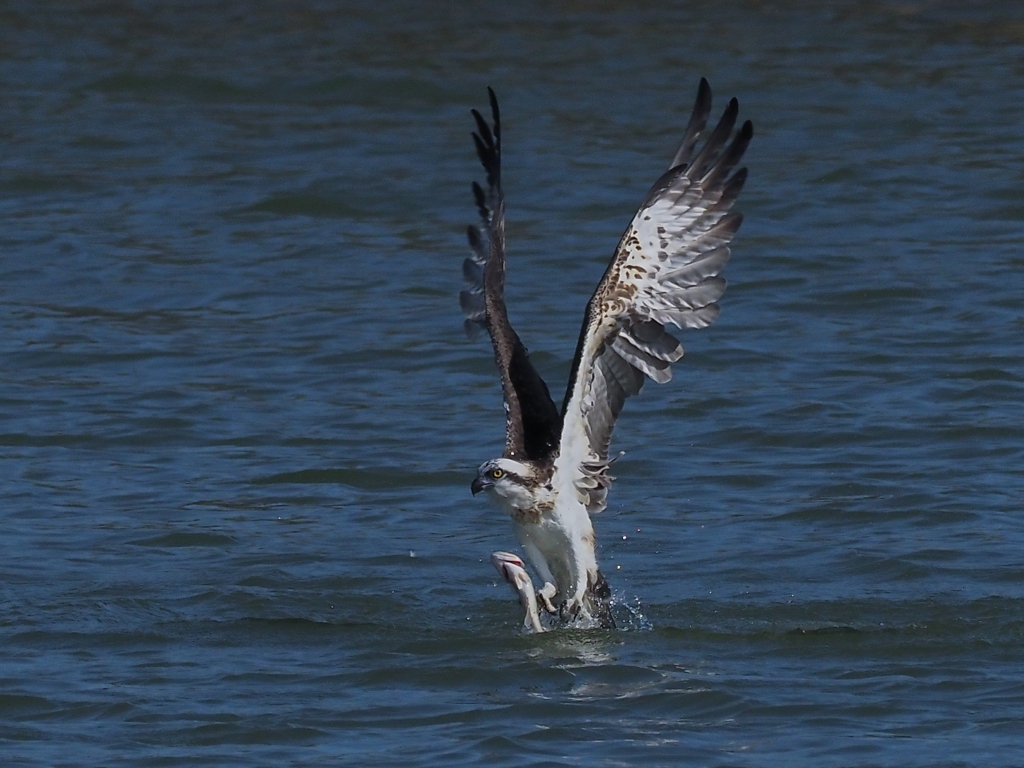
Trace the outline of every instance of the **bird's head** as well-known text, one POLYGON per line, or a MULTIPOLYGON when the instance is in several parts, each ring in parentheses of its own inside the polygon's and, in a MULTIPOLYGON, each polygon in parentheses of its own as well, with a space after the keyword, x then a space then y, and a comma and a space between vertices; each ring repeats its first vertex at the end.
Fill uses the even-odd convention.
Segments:
POLYGON ((506 458, 498 458, 486 462, 479 467, 476 478, 472 481, 471 490, 474 495, 484 490, 495 500, 520 509, 528 509, 536 503, 537 476, 533 467, 515 460, 506 458))

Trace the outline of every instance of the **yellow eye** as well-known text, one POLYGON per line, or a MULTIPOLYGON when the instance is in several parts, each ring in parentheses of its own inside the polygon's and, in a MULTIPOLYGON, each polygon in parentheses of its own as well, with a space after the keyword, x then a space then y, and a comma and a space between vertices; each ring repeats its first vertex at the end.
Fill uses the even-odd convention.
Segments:
POLYGON ((501 468, 496 468, 491 471, 491 476, 495 479, 499 479, 504 476, 504 472, 501 468))

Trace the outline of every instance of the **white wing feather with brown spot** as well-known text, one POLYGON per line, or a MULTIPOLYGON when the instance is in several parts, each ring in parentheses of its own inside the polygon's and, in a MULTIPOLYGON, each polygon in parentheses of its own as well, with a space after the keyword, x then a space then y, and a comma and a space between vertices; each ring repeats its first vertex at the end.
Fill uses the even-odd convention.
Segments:
POLYGON ((650 190, 623 236, 588 306, 563 406, 563 426, 553 481, 560 489, 573 488, 591 514, 604 509, 610 484, 608 452, 613 427, 627 397, 639 393, 646 376, 661 384, 671 379, 671 364, 683 356, 682 346, 664 327, 704 328, 716 319, 726 282, 717 275, 731 254, 728 245, 742 221, 739 213, 730 211, 747 175, 745 169, 732 173, 753 135, 749 120, 732 136, 739 105, 734 98, 700 151, 690 158, 710 110, 710 87, 702 80, 692 118, 673 165, 650 190))

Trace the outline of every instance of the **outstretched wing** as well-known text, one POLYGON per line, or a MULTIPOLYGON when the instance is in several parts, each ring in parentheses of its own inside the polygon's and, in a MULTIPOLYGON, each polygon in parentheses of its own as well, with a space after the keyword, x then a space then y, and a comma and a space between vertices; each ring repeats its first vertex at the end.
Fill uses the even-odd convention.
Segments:
POLYGON ((746 168, 732 173, 753 135, 752 124, 747 120, 731 139, 738 112, 738 101, 732 98, 720 121, 696 155, 692 155, 710 112, 711 94, 708 82, 702 78, 692 116, 672 166, 652 187, 624 234, 603 277, 588 305, 563 406, 563 427, 553 481, 563 489, 571 483, 591 513, 603 510, 610 484, 608 450, 613 427, 627 397, 639 393, 646 376, 661 384, 671 379, 671 364, 683 356, 682 346, 664 327, 703 328, 715 320, 726 282, 717 275, 730 256, 729 243, 741 223, 741 215, 731 210, 746 178, 746 168))
POLYGON ((504 457, 520 460, 544 461, 550 458, 557 448, 562 419, 545 383, 532 365, 527 351, 509 321, 504 299, 505 253, 504 220, 504 198, 501 183, 500 114, 494 91, 488 88, 493 120, 493 130, 476 110, 472 110, 478 131, 472 136, 487 177, 487 191, 474 181, 473 191, 483 225, 482 230, 469 226, 468 235, 472 255, 464 261, 463 272, 468 287, 460 293, 460 302, 467 316, 466 329, 472 338, 481 327, 486 329, 492 341, 497 365, 501 375, 506 417, 506 444, 504 457))

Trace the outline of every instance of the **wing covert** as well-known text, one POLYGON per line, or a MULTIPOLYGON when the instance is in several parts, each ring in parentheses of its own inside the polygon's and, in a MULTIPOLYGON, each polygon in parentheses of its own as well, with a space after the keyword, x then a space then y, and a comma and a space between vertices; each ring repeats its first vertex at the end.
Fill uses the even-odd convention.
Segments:
POLYGON ((683 356, 682 346, 664 327, 704 328, 720 314, 717 302, 727 285, 718 275, 730 255, 729 245, 743 218, 731 210, 746 178, 746 169, 734 170, 753 136, 749 120, 733 134, 739 103, 733 98, 719 121, 695 156, 693 152, 711 111, 711 90, 702 78, 689 124, 671 168, 652 186, 624 234, 587 308, 562 409, 563 423, 560 453, 555 463, 555 483, 572 483, 591 513, 603 510, 610 485, 608 451, 613 427, 627 397, 638 394, 646 377, 663 384, 671 379, 671 364, 683 356))
POLYGON ((472 339, 483 327, 490 336, 501 378, 506 415, 506 440, 504 457, 540 461, 550 458, 557 449, 562 419, 545 383, 530 361, 528 353, 509 321, 504 299, 505 253, 505 204, 501 181, 500 113, 495 93, 488 87, 493 129, 477 110, 471 110, 478 130, 472 134, 477 153, 486 173, 487 190, 474 181, 472 188, 483 227, 470 226, 467 231, 471 254, 463 263, 463 275, 467 286, 460 294, 460 303, 466 315, 465 328, 472 339))

